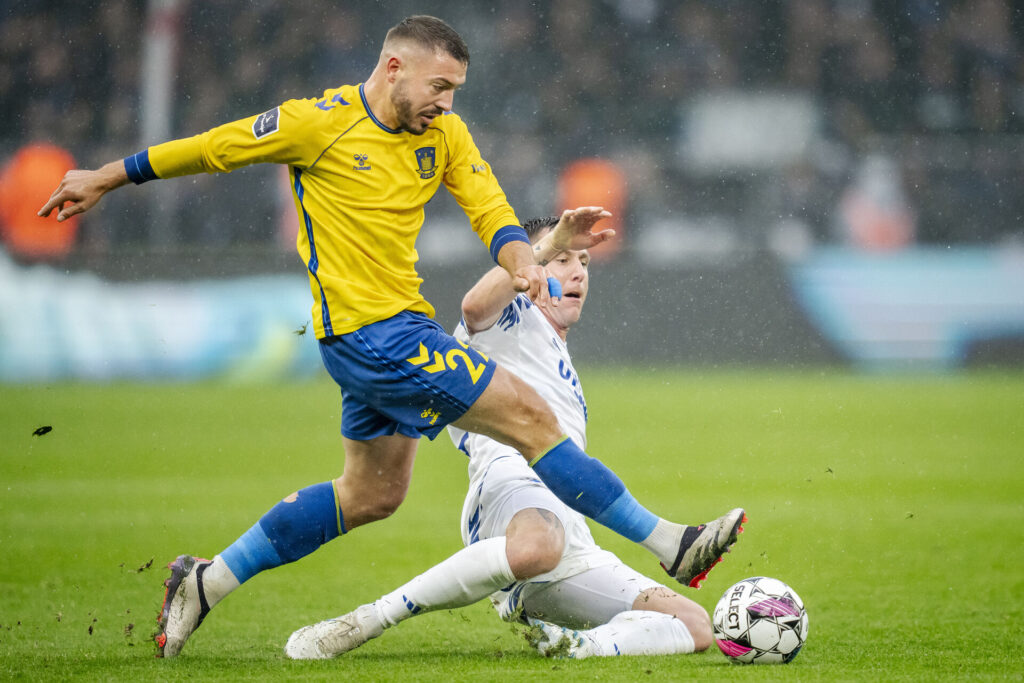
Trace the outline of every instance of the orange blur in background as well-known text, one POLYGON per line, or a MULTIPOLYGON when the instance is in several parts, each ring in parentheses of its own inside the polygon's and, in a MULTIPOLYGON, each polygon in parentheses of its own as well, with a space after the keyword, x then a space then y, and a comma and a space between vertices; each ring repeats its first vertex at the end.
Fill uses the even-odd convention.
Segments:
POLYGON ((47 219, 37 216, 38 210, 44 205, 67 171, 76 168, 75 160, 67 150, 48 144, 31 144, 23 147, 5 164, 0 175, 0 236, 6 248, 12 255, 28 261, 58 260, 66 256, 72 249, 79 224, 79 217, 75 216, 60 223, 56 221, 57 209, 47 219))
POLYGON ((610 161, 597 158, 587 158, 572 163, 565 167, 559 178, 557 204, 559 211, 584 206, 600 206, 612 213, 611 217, 601 221, 595 226, 594 230, 615 229, 616 237, 589 250, 592 257, 598 260, 612 258, 618 253, 625 237, 623 227, 623 218, 627 202, 627 183, 625 174, 617 165, 610 161))

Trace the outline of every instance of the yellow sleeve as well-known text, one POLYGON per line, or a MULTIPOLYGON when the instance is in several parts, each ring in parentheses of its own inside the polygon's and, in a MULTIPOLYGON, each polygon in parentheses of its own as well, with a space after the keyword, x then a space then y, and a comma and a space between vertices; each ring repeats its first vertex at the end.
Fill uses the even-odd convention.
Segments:
POLYGON ((450 114, 445 117, 453 120, 447 131, 446 141, 449 146, 449 163, 445 171, 444 183, 466 214, 474 230, 486 246, 490 249, 495 234, 505 226, 519 226, 520 222, 488 165, 483 159, 466 126, 458 116, 450 114))
POLYGON ((145 180, 146 170, 144 165, 147 160, 154 178, 168 178, 204 172, 208 173, 227 172, 248 165, 265 162, 295 165, 303 167, 313 162, 320 151, 317 130, 323 120, 322 116, 312 115, 316 100, 290 100, 265 113, 222 125, 195 136, 155 145, 146 150, 149 159, 139 161, 141 175, 145 180))

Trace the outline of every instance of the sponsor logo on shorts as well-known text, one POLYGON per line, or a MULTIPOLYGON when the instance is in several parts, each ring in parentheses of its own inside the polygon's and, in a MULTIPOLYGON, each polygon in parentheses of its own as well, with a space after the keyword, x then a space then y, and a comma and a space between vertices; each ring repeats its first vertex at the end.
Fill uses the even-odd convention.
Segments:
POLYGON ((433 425, 436 423, 437 419, 441 417, 441 414, 433 409, 427 408, 420 415, 421 418, 428 419, 430 420, 430 424, 433 425))

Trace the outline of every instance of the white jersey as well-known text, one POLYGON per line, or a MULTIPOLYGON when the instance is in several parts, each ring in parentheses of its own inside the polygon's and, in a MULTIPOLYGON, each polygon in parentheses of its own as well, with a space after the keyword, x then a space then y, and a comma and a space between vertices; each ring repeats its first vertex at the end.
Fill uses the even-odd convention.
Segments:
MULTIPOLYGON (((502 536, 512 516, 523 507, 537 507, 551 510, 560 518, 566 533, 566 548, 561 564, 553 571, 513 585, 501 600, 516 605, 526 584, 538 585, 567 578, 595 567, 618 563, 617 557, 596 545, 583 516, 567 507, 550 492, 516 450, 487 437, 448 426, 449 433, 456 446, 468 456, 470 483, 462 514, 462 537, 467 546, 480 539, 502 536)), ((580 383, 566 346, 542 312, 525 295, 518 295, 490 329, 471 335, 461 322, 453 336, 490 357, 533 387, 552 408, 564 432, 582 448, 586 447, 587 410, 580 383)))
MULTIPOLYGON (((535 389, 552 409, 563 431, 582 449, 586 450, 586 433, 587 411, 581 385, 565 344, 540 310, 525 295, 519 294, 504 310, 496 322, 488 329, 471 335, 462 322, 458 325, 453 336, 491 358, 535 389)), ((487 463, 473 456, 482 440, 491 441, 487 438, 449 426, 449 433, 456 446, 471 455, 469 474, 472 481, 487 463)))

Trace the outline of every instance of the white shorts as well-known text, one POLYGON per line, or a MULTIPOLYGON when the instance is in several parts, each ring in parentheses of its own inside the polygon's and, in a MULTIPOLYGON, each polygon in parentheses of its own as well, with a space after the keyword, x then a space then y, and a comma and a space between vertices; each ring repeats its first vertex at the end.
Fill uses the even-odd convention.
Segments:
POLYGON ((522 509, 537 508, 547 510, 557 516, 565 529, 565 548, 561 562, 554 570, 525 581, 518 581, 492 595, 491 599, 502 618, 508 620, 518 618, 521 613, 572 628, 583 628, 605 623, 620 612, 632 609, 633 602, 643 591, 663 585, 626 566, 612 553, 602 549, 595 542, 583 516, 564 505, 539 479, 521 456, 507 447, 495 444, 509 453, 492 458, 486 467, 478 469, 468 492, 462 515, 462 536, 466 545, 482 539, 504 536, 512 517, 522 509))

